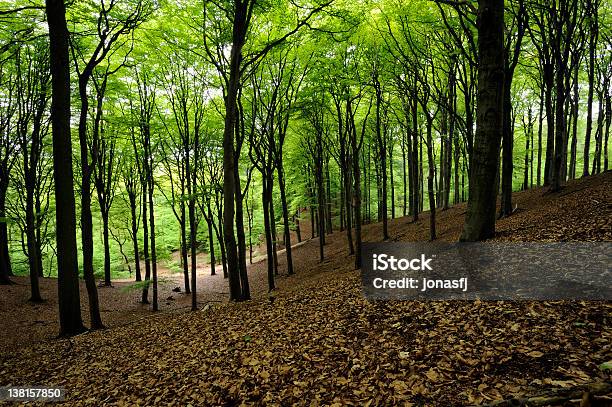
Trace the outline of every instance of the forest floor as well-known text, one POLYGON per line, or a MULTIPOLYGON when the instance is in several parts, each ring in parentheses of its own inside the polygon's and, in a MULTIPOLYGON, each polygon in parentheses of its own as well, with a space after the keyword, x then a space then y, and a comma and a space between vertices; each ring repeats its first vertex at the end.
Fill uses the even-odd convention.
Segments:
MULTIPOLYGON (((29 288, 25 278, 16 278, 18 285, 0 287, 0 386, 38 384, 63 386, 67 391, 67 404, 168 405, 237 405, 243 404, 302 405, 425 405, 449 406, 485 403, 494 400, 610 380, 610 371, 602 371, 598 366, 612 359, 612 303, 604 302, 567 301, 563 302, 466 302, 462 301, 430 302, 366 302, 361 292, 359 273, 353 269, 353 257, 347 255, 345 231, 329 235, 323 264, 318 262, 318 239, 307 240, 293 249, 296 276, 279 276, 275 301, 268 300, 265 260, 251 265, 249 271, 253 300, 242 303, 227 303, 228 289, 220 269, 215 277, 204 264, 199 269, 198 291, 201 311, 188 312, 189 296, 171 291, 182 283, 182 275, 160 269, 160 312, 152 315, 147 306, 138 304, 139 291, 126 289, 132 282, 114 282, 114 288, 99 288, 102 316, 109 329, 84 334, 70 339, 54 339, 57 329, 56 281, 45 279, 40 282, 45 303, 35 305, 27 302, 29 288)), ((612 241, 612 172, 607 173, 571 182, 560 192, 551 194, 540 188, 513 194, 517 209, 511 217, 497 221, 496 241, 612 241)), ((392 241, 428 240, 428 213, 423 213, 415 224, 407 217, 388 221, 392 241)), ((445 241, 458 240, 467 205, 461 204, 437 213, 438 239, 445 241)), ((364 241, 378 241, 381 237, 381 224, 364 225, 364 241)), ((280 271, 285 270, 285 256, 279 252, 280 271)), ((87 306, 86 293, 82 285, 82 305, 87 306)))

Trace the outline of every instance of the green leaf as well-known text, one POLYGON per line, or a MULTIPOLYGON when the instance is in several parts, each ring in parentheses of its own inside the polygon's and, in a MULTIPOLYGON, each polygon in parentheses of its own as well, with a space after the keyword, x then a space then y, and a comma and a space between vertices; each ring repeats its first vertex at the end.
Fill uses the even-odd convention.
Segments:
POLYGON ((245 342, 250 342, 252 339, 253 338, 249 335, 245 335, 244 338, 243 338, 245 342))
POLYGON ((599 368, 602 370, 612 370, 612 360, 605 362, 600 365, 599 368))

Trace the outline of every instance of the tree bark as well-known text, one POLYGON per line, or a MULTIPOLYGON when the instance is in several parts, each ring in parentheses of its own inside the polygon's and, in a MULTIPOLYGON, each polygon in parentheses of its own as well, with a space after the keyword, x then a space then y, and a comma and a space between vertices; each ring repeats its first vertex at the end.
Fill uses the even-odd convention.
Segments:
POLYGON ((80 150, 81 172, 81 235, 83 266, 83 273, 88 294, 89 308, 92 329, 101 329, 104 327, 100 316, 98 295, 93 267, 93 231, 91 207, 91 166, 89 160, 89 155, 87 139, 87 117, 89 106, 87 91, 87 86, 89 75, 87 73, 79 77, 79 94, 81 103, 78 130, 80 150))
POLYGON ((53 156, 56 208, 56 230, 58 269, 58 296, 60 327, 60 336, 71 336, 85 331, 81 318, 76 237, 76 223, 72 163, 72 150, 70 132, 70 77, 68 32, 65 14, 64 0, 46 0, 46 11, 50 42, 50 68, 52 80, 52 94, 51 117, 53 140, 53 156))
POLYGON ((499 155, 499 150, 503 131, 504 51, 504 0, 480 0, 478 12, 479 52, 477 120, 477 124, 472 162, 470 173, 469 194, 467 212, 463 231, 460 241, 474 241, 483 240, 494 236, 497 194, 497 179, 499 155))
POLYGON ((284 231, 284 242, 286 254, 287 264, 287 271, 288 275, 294 274, 292 255, 291 240, 289 224, 289 219, 288 206, 286 196, 286 189, 284 175, 284 170, 283 166, 282 159, 277 167, 277 169, 279 186, 281 198, 282 211, 283 215, 284 231))

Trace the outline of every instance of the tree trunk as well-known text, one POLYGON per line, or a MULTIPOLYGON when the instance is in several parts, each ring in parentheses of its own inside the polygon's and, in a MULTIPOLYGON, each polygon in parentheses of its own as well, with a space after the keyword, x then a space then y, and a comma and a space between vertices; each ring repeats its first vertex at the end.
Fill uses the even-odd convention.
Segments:
POLYGON ((325 198, 323 172, 323 152, 322 139, 323 135, 318 132, 317 134, 316 149, 316 160, 317 160, 315 172, 316 172, 317 195, 318 201, 318 220, 319 242, 319 247, 320 261, 323 262, 324 258, 325 232, 325 198))
POLYGON ((139 247, 138 240, 138 228, 137 224, 136 203, 136 196, 131 194, 130 199, 131 221, 132 236, 134 255, 135 269, 135 273, 136 281, 138 282, 142 281, 140 265, 139 247))
POLYGON ((566 95, 565 78, 567 67, 567 61, 561 61, 557 63, 556 72, 556 81, 555 126, 554 156, 551 187, 551 191, 558 191, 564 181, 562 178, 562 163, 564 160, 564 144, 566 131, 565 102, 566 95))
MULTIPOLYGON (((152 311, 159 311, 158 302, 158 287, 157 268, 156 247, 155 224, 153 194, 154 189, 152 167, 151 159, 152 160, 149 141, 146 149, 149 162, 148 167, 148 175, 149 213, 150 230, 151 248, 150 246, 151 254, 151 263, 153 284, 152 303, 152 311)), ((147 135, 147 139, 149 139, 151 135, 147 135)))
POLYGON ((271 291, 275 289, 274 272, 273 246, 272 241, 272 236, 270 214, 270 195, 269 191, 270 187, 270 182, 269 178, 266 174, 262 174, 262 180, 263 184, 262 189, 262 203, 264 215, 264 224, 267 258, 267 268, 268 290, 271 291))
MULTIPOLYGON (((3 219, 0 223, 0 285, 7 285, 12 284, 10 277, 12 274, 9 250, 8 225, 3 219)), ((6 194, 8 185, 0 185, 0 218, 6 219, 6 194)))
POLYGON ((32 174, 37 168, 30 169, 25 158, 26 196, 26 233, 28 257, 30 283, 31 285, 31 296, 29 301, 34 302, 42 302, 39 285, 39 254, 36 243, 36 232, 34 206, 34 197, 35 181, 32 174))
POLYGON ((143 230, 143 248, 145 260, 145 283, 143 287, 141 302, 144 304, 149 304, 148 295, 149 282, 151 277, 151 267, 149 246, 148 219, 147 212, 148 214, 148 204, 147 206, 148 192, 146 174, 143 174, 142 183, 142 208, 143 230))
POLYGON ((103 235, 104 257, 104 266, 105 286, 111 286, 111 273, 110 264, 111 260, 110 255, 109 229, 109 214, 104 211, 101 214, 103 222, 103 235))
POLYGON ((185 293, 188 294, 191 292, 189 272, 188 253, 187 237, 186 224, 186 210, 184 200, 180 204, 180 208, 181 212, 179 221, 181 240, 181 248, 180 252, 181 258, 181 263, 183 270, 183 277, 184 281, 185 293))
POLYGON ((215 271, 216 263, 215 255, 213 223, 214 221, 212 217, 212 212, 210 202, 207 202, 207 208, 208 214, 206 218, 208 230, 209 240, 209 252, 210 258, 211 276, 216 275, 216 269, 215 271))
POLYGON ((502 178, 501 182, 502 186, 501 201, 499 218, 510 216, 512 212, 513 167, 513 140, 512 117, 511 87, 513 71, 506 68, 504 73, 503 96, 503 129, 502 142, 503 146, 502 157, 502 178))
POLYGON ((280 192, 283 218, 284 228, 284 242, 286 254, 287 264, 287 271, 288 275, 294 274, 292 258, 291 240, 289 224, 288 206, 286 196, 285 188, 284 169, 281 161, 278 166, 277 172, 280 192))
POLYGON ((433 139, 432 135, 433 117, 427 117, 427 145, 428 167, 428 177, 427 181, 428 187, 428 195, 430 215, 430 241, 434 241, 436 238, 436 204, 434 188, 434 175, 435 161, 433 155, 433 139))
POLYGON ((241 182, 239 174, 239 167, 238 162, 239 158, 238 155, 235 159, 235 183, 236 189, 235 193, 236 215, 236 223, 237 247, 241 297, 242 301, 251 300, 250 289, 247 272, 246 257, 246 239, 244 226, 243 201, 241 182))
POLYGON ((277 233, 275 213, 274 209, 273 194, 272 195, 273 187, 273 176, 271 173, 269 180, 269 198, 270 220, 270 224, 272 240, 272 250, 274 269, 274 274, 279 275, 278 259, 277 250, 277 233))
POLYGON ((503 132, 504 84, 504 0, 480 0, 478 13, 479 53, 477 124, 472 162, 470 171, 469 194, 466 218, 461 241, 477 241, 492 237, 495 233, 495 223, 497 192, 497 181, 499 150, 503 132))
POLYGON ((413 165, 413 178, 412 182, 414 203, 413 204, 413 222, 418 222, 418 215, 420 211, 420 185, 419 162, 419 158, 418 153, 419 149, 418 120, 418 102, 416 96, 413 101, 412 110, 412 141, 413 145, 412 149, 413 157, 412 161, 413 165))
POLYGON ((65 5, 63 0, 46 0, 46 11, 50 41, 50 68, 52 80, 52 94, 51 117, 53 140, 53 157, 56 210, 56 229, 58 272, 58 296, 60 327, 60 336, 70 336, 83 332, 84 328, 81 317, 78 272, 75 208, 72 163, 72 151, 70 131, 70 76, 69 53, 69 37, 65 15, 65 5))
POLYGON ((587 12, 590 18, 589 40, 588 49, 589 47, 588 68, 588 84, 587 107, 586 129, 584 145, 583 166, 583 177, 589 175, 590 151, 590 145, 592 129, 593 115, 593 102, 595 82, 595 70, 596 52, 598 36, 598 32, 597 17, 598 19, 597 7, 594 7, 593 0, 587 0, 587 12))
POLYGON ((381 205, 379 212, 382 218, 383 240, 389 240, 387 213, 387 181, 386 144, 384 138, 386 138, 386 134, 382 134, 381 106, 382 104, 382 92, 379 80, 378 79, 378 73, 374 73, 374 83, 376 94, 376 135, 378 144, 381 174, 381 184, 382 184, 380 201, 381 205))
POLYGON ((241 74, 242 48, 245 42, 246 36, 249 2, 237 2, 234 10, 232 34, 232 45, 230 53, 229 72, 225 100, 225 118, 223 140, 223 231, 229 282, 230 301, 243 301, 236 239, 234 233, 234 224, 236 187, 235 176, 235 151, 234 144, 238 105, 237 100, 241 74))
POLYGON ((102 323, 99 308, 99 302, 93 266, 93 231, 91 207, 91 166, 89 160, 89 156, 87 136, 87 117, 88 111, 87 80, 79 77, 79 94, 81 102, 78 131, 79 137, 81 169, 82 174, 81 185, 81 232, 83 264, 83 272, 88 294, 89 308, 92 329, 101 329, 104 327, 102 323))
POLYGON ((353 124, 353 134, 351 138, 352 158, 353 156, 352 165, 354 183, 353 194, 353 203, 355 215, 355 269, 361 269, 362 238, 361 227, 362 222, 361 209, 361 187, 359 158, 360 152, 358 144, 356 130, 353 124))
POLYGON ((327 157, 325 164, 325 181, 326 189, 325 187, 326 199, 325 213, 326 215, 326 229, 328 234, 333 233, 332 212, 331 186, 331 179, 329 169, 329 157, 327 157))
POLYGON ((541 186, 541 179, 542 171, 541 173, 542 155, 542 141, 543 127, 543 123, 544 103, 545 105, 544 96, 544 84, 542 87, 540 94, 540 103, 538 121, 539 122, 538 129, 538 145, 537 168, 537 186, 541 186))
POLYGON ((546 147, 544 167, 544 176, 543 185, 546 186, 551 184, 552 176, 552 168, 554 152, 555 119, 553 104, 553 95, 554 79, 552 69, 552 67, 545 65, 544 70, 545 104, 547 123, 547 132, 546 147))
POLYGON ((570 158, 569 179, 576 179, 576 170, 577 148, 577 136, 579 116, 579 78, 580 64, 576 64, 574 76, 573 91, 574 99, 572 105, 573 114, 572 135, 570 150, 570 158))
POLYGON ((193 311, 197 310, 197 228, 195 212, 195 207, 196 203, 190 190, 189 209, 190 238, 191 260, 191 283, 192 297, 191 310, 193 311))
POLYGON ((606 103, 605 136, 603 149, 604 155, 604 171, 608 171, 609 163, 608 153, 610 129, 612 124, 612 102, 609 95, 606 99, 606 103))

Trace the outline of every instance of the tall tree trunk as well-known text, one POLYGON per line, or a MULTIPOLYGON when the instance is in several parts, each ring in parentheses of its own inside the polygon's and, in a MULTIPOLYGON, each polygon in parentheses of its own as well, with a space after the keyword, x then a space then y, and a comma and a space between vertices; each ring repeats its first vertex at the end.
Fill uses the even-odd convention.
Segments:
POLYGON ((138 238, 138 232, 136 208, 136 198, 135 193, 129 196, 130 202, 131 219, 132 239, 134 253, 135 271, 136 282, 142 281, 141 271, 140 266, 139 245, 138 238))
POLYGON ((526 140, 525 144, 524 167, 524 173, 522 189, 526 191, 529 187, 529 161, 530 139, 530 133, 526 133, 525 136, 525 140, 526 140))
MULTIPOLYGON (((154 188, 151 158, 150 144, 146 149, 149 162, 148 167, 148 175, 149 212, 150 232, 151 246, 150 244, 151 256, 151 263, 153 284, 152 295, 152 311, 159 311, 158 302, 158 284, 157 269, 156 246, 155 226, 154 207, 153 196, 154 188)), ((147 136, 148 140, 151 136, 147 136)))
POLYGON ((406 143, 406 139, 407 135, 404 133, 401 145, 402 161, 402 176, 403 198, 403 204, 402 211, 404 217, 407 216, 408 203, 408 197, 407 193, 408 189, 407 178, 407 166, 406 143))
POLYGON ((609 165, 608 151, 609 145, 609 140, 610 130, 612 123, 612 102, 610 99, 610 94, 606 99, 606 105, 605 134, 603 150, 604 154, 604 171, 608 171, 609 165))
MULTIPOLYGON (((143 248, 145 260, 145 276, 141 301, 144 304, 149 304, 148 296, 150 277, 151 279, 151 263, 149 245, 149 236, 148 229, 149 231, 148 218, 148 188, 147 186, 148 182, 146 178, 146 174, 142 174, 142 208, 143 230, 143 248)), ((146 173, 146 169, 142 171, 146 173)))
POLYGON ((30 169, 28 166, 26 157, 25 162, 26 192, 26 235, 28 255, 29 273, 31 288, 31 296, 29 301, 34 302, 42 302, 39 285, 39 255, 36 243, 36 222, 34 210, 34 197, 35 181, 33 172, 36 171, 36 168, 30 169))
MULTIPOLYGON (((591 174, 596 174, 600 173, 601 165, 601 157, 602 141, 604 118, 604 102, 603 89, 597 98, 599 99, 598 106, 598 115, 597 126, 595 136, 595 148, 592 165, 591 174)), ((603 88, 604 88, 608 85, 604 84, 603 88)))
POLYGON ((551 191, 558 191, 564 181, 562 177, 562 164, 564 160, 564 145, 566 130, 565 101, 566 97, 565 78, 567 67, 567 61, 562 61, 557 63, 556 72, 556 80, 555 125, 554 156, 551 187, 551 191))
POLYGON ((544 167, 544 176, 543 185, 546 186, 551 184, 552 178, 552 170, 554 154, 555 118, 553 96, 554 79, 552 66, 545 65, 544 69, 545 103, 547 126, 547 132, 546 147, 544 167))
POLYGON ((207 202, 207 214, 206 218, 208 230, 209 240, 209 252, 210 258, 211 276, 217 275, 215 270, 216 264, 215 253, 213 223, 214 221, 212 217, 212 212, 210 202, 207 202))
POLYGON ((110 264, 111 260, 110 255, 109 227, 109 216, 108 212, 102 211, 101 215, 103 223, 103 235, 104 257, 104 266, 105 286, 111 286, 111 271, 110 264))
POLYGON ((79 77, 79 94, 81 102, 78 131, 79 137, 81 169, 82 176, 81 183, 81 232, 83 264, 83 272, 88 294, 89 308, 92 329, 101 329, 104 327, 100 316, 98 296, 93 266, 93 231, 91 207, 91 176, 92 169, 89 160, 89 156, 87 136, 87 117, 89 106, 87 91, 87 81, 79 77))
POLYGON ((69 37, 65 15, 65 5, 63 0, 46 0, 46 12, 50 41, 50 66, 52 86, 51 118, 53 139, 53 157, 56 210, 56 229, 58 272, 58 296, 60 327, 60 336, 70 336, 83 332, 84 328, 81 317, 76 236, 76 223, 72 163, 72 151, 70 131, 70 77, 69 54, 69 37))
POLYGON ((593 115, 593 102, 595 82, 595 70, 596 52, 598 37, 598 22, 597 24, 598 15, 597 8, 594 3, 598 3, 598 0, 586 0, 587 13, 589 16, 589 37, 588 46, 589 50, 588 63, 588 84, 587 107, 586 129, 584 145, 583 166, 583 177, 589 175, 590 153, 590 144, 592 131, 593 115))
POLYGON ((251 299, 249 282, 248 280, 246 258, 246 239, 244 226, 243 203, 243 199, 241 183, 239 172, 239 157, 235 156, 235 183, 236 189, 235 193, 236 213, 235 223, 236 223, 237 248, 238 258, 241 298, 243 301, 251 299))
POLYGON ((230 294, 230 301, 240 301, 244 300, 241 286, 237 243, 234 233, 235 198, 237 190, 235 176, 236 170, 235 149, 234 144, 238 110, 238 92, 240 86, 242 51, 246 38, 246 32, 248 27, 249 9, 249 2, 236 2, 234 11, 232 33, 232 44, 230 53, 229 70, 225 99, 225 118, 223 138, 223 230, 230 294))
POLYGON ((223 225, 223 210, 221 206, 217 211, 218 227, 214 223, 213 225, 217 234, 217 239, 219 243, 221 255, 221 259, 224 279, 229 279, 229 276, 227 260, 227 255, 224 238, 223 225))
POLYGON ((434 187, 434 176, 435 162, 433 154, 433 139, 432 135, 433 117, 427 119, 427 145, 428 167, 428 177, 427 181, 428 189, 428 195, 430 215, 430 241, 434 241, 436 238, 436 205, 434 187))
POLYGON ((418 222, 419 207, 419 194, 420 196, 419 187, 420 181, 419 177, 418 154, 419 149, 418 130, 418 101, 416 97, 413 97, 413 102, 411 108, 412 116, 412 172, 413 176, 411 180, 413 204, 412 222, 418 222))
POLYGON ((277 233, 275 213, 274 206, 272 190, 273 192, 273 177, 274 176, 270 175, 269 182, 269 199, 270 219, 270 223, 272 239, 272 250, 274 269, 274 274, 279 275, 278 257, 277 252, 278 251, 277 244, 277 233))
POLYGON ((190 235, 191 264, 191 281, 192 297, 191 310, 193 311, 197 310, 197 228, 195 210, 195 206, 196 204, 191 192, 190 190, 190 198, 188 206, 189 213, 190 235))
MULTIPOLYGON (((188 201, 188 214, 190 234, 189 245, 190 243, 191 267, 191 311, 197 310, 197 233, 196 208, 196 203, 194 195, 197 188, 196 181, 195 172, 192 168, 191 158, 188 151, 185 157, 186 182, 187 192, 189 196, 188 201)), ((195 140, 193 147, 195 153, 193 165, 198 165, 198 141, 200 136, 196 131, 195 140)), ((189 281, 188 275, 185 275, 185 283, 186 293, 189 281)))
POLYGON ((191 292, 189 272, 188 253, 187 235, 186 226, 186 211, 185 204, 181 196, 180 211, 180 218, 179 222, 181 239, 181 248, 180 252, 181 258, 181 263, 183 270, 183 277, 184 281, 185 293, 188 294, 191 292))
POLYGON ((460 180, 459 176, 460 162, 459 139, 458 135, 454 135, 453 139, 454 143, 454 189, 453 204, 457 204, 461 201, 460 190, 460 180))
POLYGON ((291 238, 290 234, 289 221, 288 206, 286 197, 284 173, 284 169, 281 161, 278 166, 277 172, 280 192, 283 218, 284 228, 284 242, 286 254, 287 264, 287 271, 288 275, 294 274, 293 264, 292 259, 291 238))
POLYGON ((538 145, 537 150, 538 148, 537 165, 537 186, 542 185, 541 180, 542 171, 541 173, 542 156, 542 144, 543 124, 544 104, 545 106, 544 95, 544 86, 542 83, 542 88, 540 94, 540 100, 538 122, 538 145))
MULTIPOLYGON (((37 269, 40 277, 44 277, 43 268, 42 249, 43 245, 40 215, 35 218, 35 234, 36 242, 35 241, 37 261, 38 263, 37 269)), ((35 214, 42 214, 42 206, 40 192, 37 191, 35 201, 35 214)))
POLYGON ((374 83, 376 94, 376 135, 378 144, 381 176, 381 185, 380 210, 379 210, 382 221, 383 240, 388 240, 389 238, 388 230, 387 207, 387 168, 386 157, 387 153, 385 140, 387 135, 382 133, 382 128, 381 109, 383 100, 382 99, 382 91, 380 83, 378 79, 378 75, 377 71, 374 75, 374 83))
POLYGON ((361 227, 362 222, 361 209, 361 194, 360 165, 359 160, 360 150, 357 139, 356 129, 353 127, 353 134, 351 138, 352 158, 353 156, 352 165, 354 185, 353 192, 353 204, 355 215, 355 269, 361 269, 362 238, 361 227))
POLYGON ((325 212, 326 216, 326 229, 328 234, 333 233, 332 212, 331 184, 331 179, 329 169, 329 157, 327 157, 325 161, 325 181, 326 189, 325 187, 326 199, 326 208, 325 212))
POLYGON ((317 161, 315 170, 316 176, 318 207, 318 220, 319 242, 319 247, 320 261, 323 262, 324 258, 325 232, 325 192, 323 174, 323 152, 322 139, 323 135, 317 132, 316 150, 316 159, 317 161))
POLYGON ((269 178, 266 174, 262 174, 262 180, 263 184, 262 189, 262 203, 264 215, 264 224, 267 258, 267 268, 268 290, 271 291, 275 289, 274 270, 274 266, 272 237, 270 213, 270 205, 271 207, 269 188, 270 190, 270 182, 269 178))
POLYGON ((347 242, 349 250, 349 255, 353 255, 355 252, 352 231, 352 217, 351 202, 352 198, 351 177, 351 161, 347 156, 344 161, 345 164, 343 170, 344 176, 342 180, 344 184, 344 188, 343 188, 345 192, 344 196, 346 211, 346 226, 347 242))
POLYGON ((570 150, 570 158, 569 179, 576 179, 576 170, 577 148, 577 136, 579 116, 579 78, 580 64, 576 64, 574 75, 573 92, 574 96, 572 106, 573 113, 572 115, 573 119, 572 126, 572 134, 570 150))
POLYGON ((513 167, 513 140, 512 117, 511 88, 513 71, 509 69, 505 68, 503 90, 503 129, 502 142, 503 146, 502 157, 502 176, 501 185, 502 189, 500 210, 499 217, 503 217, 510 216, 512 212, 513 167))
MULTIPOLYGON (((6 221, 0 221, 0 284, 7 285, 12 284, 10 277, 12 273, 9 251, 9 247, 8 226, 6 221)), ((0 185, 0 218, 6 219, 6 194, 8 185, 0 185)))
POLYGON ((503 132, 504 84, 504 0, 480 0, 478 14, 479 51, 477 123, 472 164, 470 171, 469 194, 467 212, 463 232, 461 236, 461 241, 476 241, 494 237, 497 193, 497 181, 499 150, 503 132))
POLYGON ((390 145, 388 149, 389 165, 389 178, 391 190, 391 218, 395 220, 395 188, 393 168, 393 147, 390 145))

